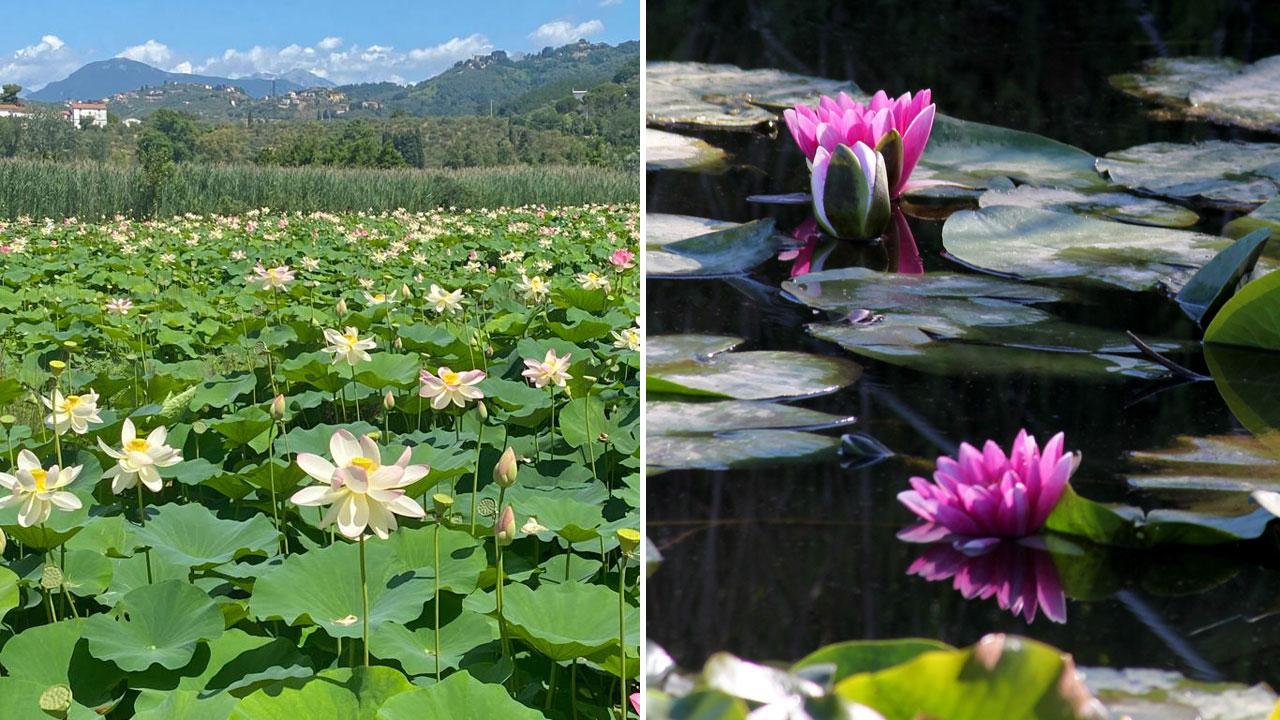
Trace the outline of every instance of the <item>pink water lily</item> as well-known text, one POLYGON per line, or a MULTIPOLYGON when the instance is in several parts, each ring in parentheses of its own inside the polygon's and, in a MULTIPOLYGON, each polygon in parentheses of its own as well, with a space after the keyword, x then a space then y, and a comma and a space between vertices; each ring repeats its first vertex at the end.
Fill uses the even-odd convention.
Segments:
MULTIPOLYGON (((932 483, 918 476, 909 479, 913 489, 899 494, 898 500, 928 524, 920 531, 911 531, 915 540, 939 539, 947 533, 969 539, 1022 538, 1038 533, 1056 506, 1081 459, 1080 453, 1064 453, 1064 434, 1055 434, 1041 452, 1034 438, 1023 429, 1019 433, 1008 456, 994 441, 988 440, 981 450, 962 442, 958 458, 939 456, 932 483)), ((983 545, 969 542, 970 548, 983 545)))
POLYGON ((902 163, 890 167, 890 194, 895 198, 901 195, 911 174, 923 153, 929 139, 935 115, 935 106, 931 101, 931 91, 925 88, 913 95, 909 92, 891 100, 883 90, 877 91, 867 103, 858 102, 842 92, 836 97, 822 96, 816 109, 801 104, 784 112, 785 121, 796 143, 811 162, 820 147, 832 153, 838 145, 852 146, 860 142, 875 149, 890 131, 896 131, 902 141, 902 163))
POLYGON ((944 543, 930 546, 912 563, 907 572, 932 581, 952 580, 952 586, 967 599, 986 599, 994 597, 1001 608, 1024 618, 1026 622, 1033 623, 1039 611, 1052 622, 1065 623, 1067 616, 1065 592, 1051 554, 1044 549, 1019 542, 1003 541, 967 552, 944 543))

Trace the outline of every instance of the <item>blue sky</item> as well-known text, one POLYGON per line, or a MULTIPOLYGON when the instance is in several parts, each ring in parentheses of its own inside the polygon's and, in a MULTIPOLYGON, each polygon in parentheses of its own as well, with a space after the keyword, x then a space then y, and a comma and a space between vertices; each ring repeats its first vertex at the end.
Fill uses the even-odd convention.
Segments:
POLYGON ((639 0, 489 0, 485 2, 424 0, 121 0, 63 0, 59 2, 8 2, 0 29, 0 82, 17 82, 32 90, 63 77, 87 62, 123 55, 168 70, 238 77, 256 72, 284 72, 301 67, 339 83, 366 81, 417 82, 450 67, 457 60, 488 51, 528 52, 586 37, 590 41, 616 43, 639 38, 639 0))

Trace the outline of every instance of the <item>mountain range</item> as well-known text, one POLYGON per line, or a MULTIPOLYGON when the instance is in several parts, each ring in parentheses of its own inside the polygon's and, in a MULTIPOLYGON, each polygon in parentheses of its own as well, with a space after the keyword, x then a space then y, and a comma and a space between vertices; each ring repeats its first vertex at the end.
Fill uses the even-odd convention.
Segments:
POLYGON ((262 73, 235 79, 222 77, 170 72, 136 61, 124 58, 113 58, 108 60, 92 62, 78 69, 62 80, 50 83, 40 90, 25 95, 28 99, 38 102, 61 102, 71 100, 97 100, 119 93, 133 91, 143 87, 169 84, 222 85, 239 87, 248 95, 259 98, 311 87, 330 87, 334 84, 302 69, 279 75, 262 73))

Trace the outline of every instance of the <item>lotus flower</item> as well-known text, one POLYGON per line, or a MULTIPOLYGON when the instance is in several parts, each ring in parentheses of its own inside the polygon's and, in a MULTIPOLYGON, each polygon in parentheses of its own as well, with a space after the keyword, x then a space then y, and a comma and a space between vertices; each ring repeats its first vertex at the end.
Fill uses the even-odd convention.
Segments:
POLYGON ((912 564, 906 572, 933 581, 953 580, 953 587, 967 599, 995 597, 1001 608, 1024 617, 1027 623, 1033 623, 1039 610, 1051 621, 1065 624, 1067 617, 1064 590, 1051 554, 1045 550, 1018 542, 1002 541, 995 544, 966 552, 946 543, 929 546, 912 564))
POLYGON ((844 93, 835 98, 823 95, 817 109, 799 105, 784 112, 784 118, 797 144, 810 161, 815 161, 820 148, 832 154, 839 145, 853 146, 859 142, 881 151, 886 157, 891 197, 896 198, 901 195, 929 140, 935 115, 935 106, 931 102, 931 91, 925 88, 915 94, 907 93, 892 101, 883 90, 876 92, 867 104, 857 102, 844 93))
MULTIPOLYGON (((1069 479, 1079 465, 1081 454, 1064 452, 1064 434, 1054 435, 1041 452, 1035 439, 1024 430, 1019 431, 1008 457, 995 442, 988 440, 981 451, 967 443, 962 443, 958 459, 939 456, 932 483, 918 476, 910 479, 913 490, 901 492, 897 499, 927 522, 923 528, 912 530, 908 539, 940 539, 948 533, 971 541, 1026 537, 1039 531, 1060 499, 1069 479)), ((969 547, 980 547, 982 543, 971 543, 969 547)))
POLYGON ((885 230, 891 214, 890 185, 885 158, 881 153, 860 141, 852 145, 838 145, 830 151, 820 146, 814 155, 811 172, 811 190, 813 211, 817 221, 824 231, 836 237, 861 240, 877 237, 885 230))
POLYGON ((84 466, 60 467, 56 464, 47 470, 41 467, 38 458, 28 450, 24 449, 19 452, 13 473, 0 473, 0 486, 9 491, 10 495, 0 499, 0 509, 19 504, 18 525, 25 528, 41 524, 49 518, 54 507, 66 511, 72 511, 83 507, 79 497, 63 489, 74 481, 84 466))

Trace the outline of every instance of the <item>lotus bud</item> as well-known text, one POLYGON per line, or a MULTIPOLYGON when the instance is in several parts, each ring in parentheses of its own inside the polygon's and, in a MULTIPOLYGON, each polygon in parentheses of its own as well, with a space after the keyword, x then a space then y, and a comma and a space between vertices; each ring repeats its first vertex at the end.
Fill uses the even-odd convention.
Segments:
POLYGON ((504 451, 499 461, 495 466, 493 472, 493 479, 501 488, 508 488, 514 485, 516 481, 518 468, 517 459, 513 448, 509 445, 504 451))
POLYGON ((2 554, 7 546, 7 538, 5 534, 1 528, 0 531, 0 554, 2 554))
POLYGON ((494 528, 494 534, 496 542, 501 548, 510 545, 515 538, 516 529, 514 512, 511 505, 507 505, 503 509, 501 514, 494 528))
POLYGON ((489 413, 488 414, 487 406, 483 400, 477 400, 477 411, 480 418, 481 422, 487 421, 489 413))
POLYGON ((58 376, 67 368, 66 363, 60 360, 53 360, 49 362, 49 368, 53 375, 58 376))
POLYGON ((285 398, 283 394, 277 394, 272 401, 270 407, 270 414, 272 418, 278 421, 284 420, 286 408, 285 398))
POLYGON ((395 350, 399 351, 403 351, 403 342, 401 337, 397 336, 393 342, 393 346, 395 350))
POLYGON ((629 557, 634 556, 639 546, 641 538, 640 534, 637 530, 630 528, 623 528, 617 530, 615 534, 623 554, 629 557))
POLYGON ((394 409, 396 403, 395 398, 392 392, 388 390, 383 398, 383 405, 385 410, 389 411, 394 409))
POLYGON ((406 283, 402 283, 400 290, 401 298, 407 299, 411 298, 412 294, 410 288, 406 283))
POLYGON ((438 493, 432 496, 433 505, 437 518, 443 521, 448 515, 452 507, 454 501, 452 497, 446 494, 438 493))
POLYGON ((337 303, 336 308, 337 314, 341 317, 345 316, 348 312, 348 308, 344 298, 340 298, 337 303))
POLYGON ((888 172, 885 159, 881 153, 860 141, 851 146, 839 145, 831 152, 819 147, 814 157, 811 175, 812 207, 817 222, 827 233, 840 238, 862 240, 874 238, 882 234, 888 225, 891 213, 888 172))

